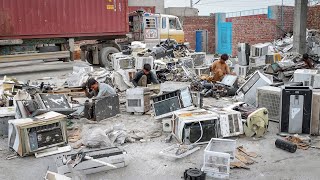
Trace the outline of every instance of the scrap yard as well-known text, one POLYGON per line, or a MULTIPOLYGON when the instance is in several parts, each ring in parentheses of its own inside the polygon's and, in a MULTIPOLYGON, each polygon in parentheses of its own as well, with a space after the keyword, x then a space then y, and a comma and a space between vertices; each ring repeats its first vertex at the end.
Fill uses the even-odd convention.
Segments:
POLYGON ((248 7, 241 6, 237 1, 229 2, 202 0, 188 2, 181 0, 175 2, 167 0, 78 0, 32 0, 28 3, 24 0, 0 1, 0 160, 0 180, 42 179, 47 180, 180 180, 246 179, 253 180, 319 180, 320 173, 320 1, 293 0, 265 2, 245 1, 248 7))

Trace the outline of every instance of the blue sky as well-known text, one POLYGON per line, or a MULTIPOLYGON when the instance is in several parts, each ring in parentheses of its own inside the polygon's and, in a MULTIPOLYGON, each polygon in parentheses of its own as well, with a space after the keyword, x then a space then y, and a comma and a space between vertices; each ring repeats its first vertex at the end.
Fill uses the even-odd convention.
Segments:
MULTIPOLYGON (((199 14, 202 15, 209 15, 210 13, 223 12, 233 12, 247 10, 255 9, 266 8, 271 5, 280 5, 282 4, 282 0, 200 0, 199 4, 194 6, 195 7, 199 9, 199 14)), ((164 0, 165 2, 165 6, 168 7, 190 7, 190 0, 164 0)), ((294 0, 283 0, 284 5, 289 5, 293 6, 294 4, 294 0)), ((193 0, 194 3, 198 1, 199 0, 193 0)))

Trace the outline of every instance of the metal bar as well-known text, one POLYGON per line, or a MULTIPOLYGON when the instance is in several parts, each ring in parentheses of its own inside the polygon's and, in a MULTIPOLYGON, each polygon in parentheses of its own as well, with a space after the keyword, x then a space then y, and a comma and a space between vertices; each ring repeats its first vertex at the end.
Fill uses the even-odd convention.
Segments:
POLYGON ((0 63, 9 62, 13 62, 29 60, 39 60, 54 59, 65 58, 69 58, 70 56, 70 52, 68 51, 60 51, 58 52, 37 53, 25 54, 14 55, 10 55, 0 56, 0 63))

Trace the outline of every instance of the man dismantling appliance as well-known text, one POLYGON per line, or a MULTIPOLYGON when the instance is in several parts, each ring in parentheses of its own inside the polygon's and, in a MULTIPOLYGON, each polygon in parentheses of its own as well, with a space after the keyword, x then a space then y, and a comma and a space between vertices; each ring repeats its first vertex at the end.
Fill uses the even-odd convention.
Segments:
POLYGON ((158 82, 156 75, 151 71, 151 65, 149 64, 145 64, 143 68, 144 69, 137 73, 136 74, 134 78, 133 78, 132 82, 136 88, 137 86, 146 87, 147 87, 147 85, 152 83, 155 84, 159 84, 159 80, 158 82))
POLYGON ((214 61, 211 67, 211 71, 213 74, 213 78, 212 80, 213 82, 222 81, 223 77, 227 74, 231 74, 230 68, 229 67, 226 63, 226 62, 229 58, 230 57, 226 54, 222 54, 219 60, 214 61))
POLYGON ((85 93, 88 98, 90 98, 94 97, 98 98, 109 95, 116 95, 116 91, 109 85, 104 83, 100 83, 95 80, 94 78, 89 78, 91 79, 88 79, 86 84, 82 87, 85 89, 85 93))

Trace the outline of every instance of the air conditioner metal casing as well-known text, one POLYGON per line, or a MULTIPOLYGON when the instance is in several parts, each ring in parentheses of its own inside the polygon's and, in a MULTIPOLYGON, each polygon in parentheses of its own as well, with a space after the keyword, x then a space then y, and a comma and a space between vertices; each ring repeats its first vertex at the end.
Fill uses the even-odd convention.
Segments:
POLYGON ((142 70, 144 65, 146 64, 150 64, 152 70, 153 68, 154 70, 154 57, 152 56, 148 56, 150 57, 136 57, 135 64, 135 69, 140 70, 142 70))
POLYGON ((190 56, 193 60, 194 64, 194 67, 201 67, 205 65, 206 63, 206 53, 204 52, 194 52, 196 53, 191 53, 190 56))
POLYGON ((304 86, 309 86, 313 87, 315 82, 315 76, 317 75, 318 71, 319 70, 305 69, 297 69, 294 73, 294 82, 302 82, 304 86))
POLYGON ((248 66, 249 64, 250 49, 250 45, 247 43, 239 43, 238 46, 238 57, 239 65, 244 66, 248 66))
POLYGON ((112 68, 116 71, 120 69, 134 69, 135 64, 135 60, 132 56, 124 55, 121 53, 122 54, 117 53, 112 55, 111 56, 112 68))
POLYGON ((150 93, 150 89, 148 88, 139 87, 137 88, 132 88, 127 90, 126 93, 126 108, 127 112, 133 112, 144 113, 149 111, 151 107, 150 100, 151 100, 150 93))
POLYGON ((277 87, 268 86, 264 86, 262 87, 258 87, 257 90, 257 104, 258 108, 265 108, 268 110, 268 114, 269 120, 275 121, 278 122, 280 121, 280 114, 281 114, 280 110, 281 92, 281 88, 277 87))

